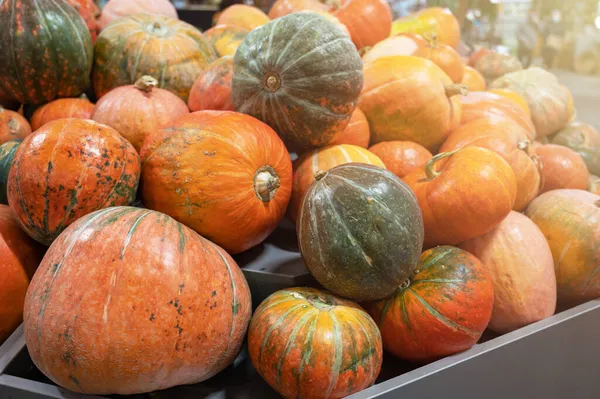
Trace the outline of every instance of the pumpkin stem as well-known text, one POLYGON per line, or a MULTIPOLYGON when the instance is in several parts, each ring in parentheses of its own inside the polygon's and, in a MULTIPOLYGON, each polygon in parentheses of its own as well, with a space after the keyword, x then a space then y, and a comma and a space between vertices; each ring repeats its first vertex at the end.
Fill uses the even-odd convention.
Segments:
POLYGON ((326 176, 327 172, 326 172, 322 170, 318 170, 315 174, 314 177, 316 181, 319 181, 326 176))
POLYGON ((372 49, 372 46, 365 46, 359 50, 359 55, 362 57, 372 49))
POLYGON ((158 86, 158 81, 154 78, 150 76, 146 75, 144 75, 139 79, 135 82, 134 87, 146 93, 150 93, 154 87, 158 86))
POLYGON ((408 278, 402 282, 399 286, 399 288, 403 290, 409 287, 411 282, 408 278))
POLYGON ((325 0, 323 3, 330 8, 330 12, 337 10, 342 6, 341 0, 325 0))
POLYGON ((268 202, 273 199, 277 191, 280 186, 280 180, 275 170, 270 166, 263 166, 257 170, 254 179, 254 186, 256 194, 259 199, 264 202, 268 202))
POLYGON ((425 172, 428 180, 432 180, 439 176, 441 172, 437 172, 434 168, 436 162, 442 159, 450 157, 457 153, 461 149, 455 149, 457 150, 442 153, 438 154, 433 157, 426 163, 425 168, 425 172))
POLYGON ((328 310, 334 307, 335 307, 335 303, 327 298, 324 297, 319 295, 310 295, 306 297, 306 299, 310 304, 321 310, 328 310))
POLYGON ((88 96, 84 93, 82 93, 79 97, 79 99, 85 100, 89 101, 89 100, 88 96))
POLYGON ((467 95, 468 93, 468 89, 466 85, 458 84, 452 84, 444 87, 446 96, 449 98, 456 95, 467 95))
POLYGON ((426 34, 425 37, 424 37, 428 44, 430 48, 437 48, 439 47, 439 43, 437 34, 436 33, 432 33, 430 34, 426 34))
POLYGON ((266 78, 265 81, 264 85, 266 89, 270 92, 274 92, 278 90, 280 88, 281 82, 279 76, 274 73, 269 73, 266 78))

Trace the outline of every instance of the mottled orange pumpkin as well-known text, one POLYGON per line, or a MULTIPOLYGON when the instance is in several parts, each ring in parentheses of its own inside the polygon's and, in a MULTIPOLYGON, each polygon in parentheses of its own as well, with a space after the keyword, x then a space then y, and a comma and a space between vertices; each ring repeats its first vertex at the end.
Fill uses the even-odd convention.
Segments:
POLYGON ((469 66, 465 66, 463 78, 461 83, 466 86, 470 92, 481 91, 485 91, 487 87, 484 77, 476 70, 469 66))
POLYGON ((25 118, 17 112, 6 109, 0 105, 0 144, 3 144, 9 141, 23 139, 32 133, 31 127, 25 118))
POLYGON ((82 98, 67 98, 55 100, 37 109, 33 114, 31 121, 31 128, 35 131, 47 123, 57 119, 66 118, 91 119, 91 116, 94 110, 94 104, 89 101, 84 95, 82 98))
POLYGON ((271 19, 275 19, 292 13, 297 12, 304 10, 318 11, 325 12, 329 10, 329 7, 324 3, 318 0, 276 0, 269 11, 268 15, 271 19))
POLYGON ((100 17, 97 22, 98 28, 101 31, 114 21, 124 17, 140 14, 161 15, 176 19, 178 16, 176 9, 170 0, 109 0, 102 8, 100 17))
POLYGON ((270 18, 265 13, 259 9, 245 4, 233 4, 222 11, 217 21, 217 25, 223 24, 236 26, 250 31, 269 22, 270 18))
POLYGON ((416 34, 404 33, 387 38, 379 42, 365 52, 362 58, 365 64, 381 57, 398 56, 398 55, 407 56, 414 55, 419 48, 428 45, 424 38, 416 34))
POLYGON ((338 2, 330 2, 331 7, 329 11, 343 24, 347 27, 351 38, 357 49, 359 50, 366 46, 372 46, 390 35, 392 20, 392 11, 387 1, 383 0, 342 0, 338 2))
POLYGON ((510 90, 504 89, 490 89, 489 92, 509 99, 513 101, 521 107, 530 118, 531 116, 531 112, 527 103, 525 99, 518 93, 510 90))
POLYGON ((243 41, 249 30, 238 26, 221 24, 223 25, 217 25, 206 31, 203 34, 213 46, 219 57, 228 56, 233 56, 239 46, 243 41))
POLYGON ((387 142, 382 142, 369 148, 371 152, 380 158, 388 169, 400 178, 404 178, 407 174, 417 169, 422 169, 425 165, 433 156, 427 149, 420 145, 409 141, 391 141, 387 142))
POLYGON ((191 111, 210 110, 235 110, 231 98, 231 93, 233 70, 233 56, 225 56, 215 61, 208 66, 195 81, 190 91, 190 95, 188 99, 188 106, 191 111))
POLYGON ((451 47, 438 41, 437 36, 434 35, 433 37, 429 38, 426 44, 418 48, 413 55, 428 59, 438 66, 451 78, 454 83, 462 83, 465 72, 465 66, 459 54, 451 47))
POLYGON ((592 193, 600 195, 600 177, 590 174, 589 178, 589 182, 588 191, 592 192, 592 193))
POLYGON ((542 167, 543 183, 540 193, 544 193, 548 191, 560 189, 574 189, 587 190, 589 182, 589 173, 586 165, 581 155, 566 147, 554 144, 548 144, 544 145, 537 145, 535 149, 540 161, 542 167))
POLYGON ((426 8, 414 14, 395 20, 392 25, 392 35, 408 32, 428 36, 435 34, 439 38, 440 42, 448 45, 456 49, 460 41, 460 27, 458 21, 449 9, 436 7, 430 8, 426 8))
POLYGON ((344 130, 336 134, 333 139, 328 145, 345 144, 355 145, 360 147, 367 148, 370 141, 370 130, 368 122, 363 112, 358 108, 356 108, 353 113, 351 118, 348 124, 344 130))

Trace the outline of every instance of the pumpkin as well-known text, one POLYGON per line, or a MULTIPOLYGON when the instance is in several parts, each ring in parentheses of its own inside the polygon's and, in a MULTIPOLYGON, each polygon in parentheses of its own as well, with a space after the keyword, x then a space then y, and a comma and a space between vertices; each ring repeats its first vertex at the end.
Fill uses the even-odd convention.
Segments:
POLYGON ((455 130, 441 147, 440 152, 448 152, 469 146, 475 146, 488 149, 500 155, 511 167, 515 175, 517 183, 517 194, 513 209, 519 211, 523 210, 538 194, 541 186, 540 166, 533 145, 528 139, 527 132, 515 122, 509 119, 481 118, 466 123, 455 130))
POLYGON ((210 110, 235 110, 232 103, 231 96, 231 90, 233 71, 233 57, 227 56, 215 61, 208 66, 195 81, 190 91, 190 95, 188 99, 188 106, 191 111, 210 110))
POLYGON ((540 161, 542 167, 543 183, 540 193, 558 189, 573 189, 588 190, 589 173, 583 158, 577 153, 569 148, 554 144, 547 144, 545 145, 537 145, 535 149, 540 161))
POLYGON ((157 88, 158 81, 150 76, 143 76, 133 85, 123 86, 113 89, 99 100, 92 116, 93 120, 112 127, 131 143, 136 150, 140 151, 142 145, 149 134, 162 127, 173 120, 189 113, 187 106, 184 101, 169 91, 157 88))
POLYGON ((318 0, 276 0, 269 11, 268 15, 271 19, 275 19, 292 13, 301 11, 306 10, 326 12, 329 10, 329 7, 325 4, 318 0))
POLYGON ((33 362, 45 375, 59 385, 75 392, 91 394, 124 394, 143 393, 206 380, 230 364, 241 349, 251 314, 250 291, 241 271, 232 258, 222 249, 166 215, 149 210, 130 207, 113 207, 86 215, 67 229, 50 247, 31 283, 25 301, 24 321, 25 339, 33 362))
POLYGON ((480 58, 487 54, 491 52, 493 52, 494 51, 490 49, 485 47, 482 47, 472 53, 471 54, 468 59, 467 65, 471 67, 475 68, 476 65, 480 58))
POLYGON ((364 64, 371 62, 382 57, 397 56, 401 55, 403 56, 414 55, 419 48, 427 45, 427 41, 419 35, 413 34, 400 34, 398 35, 389 37, 379 42, 365 52, 362 58, 364 64))
POLYGON ((109 0, 102 9, 100 17, 97 22, 98 28, 101 31, 114 21, 121 18, 139 14, 159 15, 177 19, 178 17, 177 12, 171 1, 167 0, 109 0))
POLYGON ((392 295, 379 301, 368 304, 366 308, 381 330, 384 348, 399 358, 420 363, 427 362, 468 349, 478 341, 490 320, 494 299, 493 285, 484 265, 474 256, 467 252, 451 246, 441 246, 422 252, 417 268, 411 276, 401 283, 392 295))
POLYGON ((79 218, 98 209, 112 206, 129 204, 135 199, 140 171, 140 160, 134 148, 113 129, 90 120, 69 118, 56 120, 45 125, 23 141, 16 153, 8 178, 8 201, 25 231, 38 242, 48 245, 69 225, 79 218))
POLYGON ((270 18, 265 13, 259 9, 245 4, 233 4, 222 11, 217 21, 217 25, 223 24, 237 26, 250 31, 269 22, 270 18))
POLYGON ((451 131, 459 125, 461 112, 457 94, 461 94, 462 86, 452 85, 451 79, 438 67, 429 60, 411 56, 382 57, 365 65, 364 72, 364 87, 360 97, 359 106, 368 119, 371 131, 371 142, 375 144, 384 141, 413 141, 433 152, 439 147, 451 131))
POLYGON ((460 84, 463 79, 465 71, 465 66, 459 54, 451 47, 445 44, 438 42, 437 36, 430 38, 426 45, 418 48, 414 54, 416 56, 428 59, 441 68, 451 79, 455 83, 460 84))
POLYGON ((588 191, 592 192, 592 193, 600 195, 600 177, 590 174, 589 178, 589 182, 588 191))
POLYGON ((555 134, 565 127, 569 122, 571 117, 569 108, 570 94, 567 88, 559 83, 555 75, 540 68, 534 67, 525 70, 509 73, 494 81, 490 86, 491 89, 508 89, 517 92, 523 96, 527 102, 531 112, 531 117, 537 132, 537 136, 541 137, 555 134))
POLYGON ((249 30, 233 25, 217 25, 204 32, 204 35, 213 46, 216 52, 219 57, 229 56, 233 56, 239 46, 243 41, 249 30))
POLYGON ((548 241, 553 257, 557 281, 558 299, 560 305, 576 305, 600 297, 600 276, 597 272, 600 261, 600 222, 600 196, 581 190, 555 190, 544 194, 535 199, 528 207, 525 214, 538 226, 548 241))
POLYGON ((26 292, 30 281, 43 256, 42 247, 23 232, 12 210, 7 205, 0 205, 0 273, 2 277, 0 281, 0 346, 21 323, 23 318, 23 310, 26 292))
POLYGON ((335 16, 329 12, 327 11, 312 10, 308 9, 307 11, 306 9, 299 12, 311 12, 322 16, 331 22, 337 27, 341 30, 350 38, 351 34, 348 28, 335 16))
POLYGON ((600 174, 600 132, 590 125, 585 123, 576 122, 569 125, 552 138, 552 143, 567 147, 578 153, 584 160, 590 172, 594 174, 600 174))
POLYGON ((413 14, 395 20, 392 24, 391 34, 394 35, 407 32, 419 34, 423 36, 428 36, 435 34, 438 38, 440 42, 455 48, 459 45, 460 39, 460 27, 458 21, 449 9, 437 7, 430 7, 413 14))
POLYGON ((9 141, 5 143, 0 145, 0 204, 8 205, 7 188, 8 178, 9 174, 16 152, 16 151, 21 143, 21 140, 16 140, 14 141, 9 141))
POLYGON ((348 29, 352 41, 359 50, 367 46, 372 46, 390 35, 392 20, 392 11, 387 1, 383 0, 340 0, 330 2, 331 7, 329 11, 348 29))
POLYGON ((291 194, 292 166, 287 150, 275 132, 265 124, 250 116, 229 111, 200 111, 176 119, 163 131, 166 139, 160 142, 145 160, 142 173, 142 199, 147 207, 168 214, 224 248, 232 254, 244 251, 262 242, 275 228, 283 217, 291 194))
POLYGON ((325 172, 336 166, 353 162, 369 164, 385 168, 384 163, 376 156, 364 148, 351 145, 333 145, 302 154, 293 164, 293 173, 292 192, 287 214, 291 221, 296 222, 298 212, 304 196, 315 180, 316 173, 320 171, 325 172))
POLYGON ((474 255, 483 262, 491 277, 494 287, 495 300, 489 328, 501 334, 515 330, 553 315, 555 311, 557 298, 553 259, 548 242, 535 223, 521 213, 512 211, 496 228, 482 236, 469 240, 461 244, 461 248, 474 255))
POLYGON ((367 148, 370 141, 370 131, 368 122, 363 112, 358 107, 354 111, 348 124, 344 130, 337 133, 329 144, 331 145, 340 144, 346 144, 355 145, 360 147, 367 148))
POLYGON ((82 98, 71 98, 57 99, 35 110, 31 119, 31 128, 35 131, 47 123, 57 119, 66 118, 90 119, 94 110, 94 104, 89 101, 84 95, 82 98))
POLYGON ((486 233, 495 227, 509 214, 515 203, 517 188, 516 178, 509 164, 499 155, 487 149, 478 147, 466 147, 447 153, 440 153, 427 162, 424 170, 416 170, 405 176, 404 180, 414 192, 418 200, 423 216, 425 231, 425 247, 430 248, 436 245, 454 245, 486 233))
POLYGON ((414 170, 423 168, 433 155, 427 149, 420 145, 412 142, 404 141, 391 141, 389 142, 382 142, 369 148, 369 151, 379 157, 383 162, 388 170, 395 174, 397 177, 402 178, 414 170))
POLYGON ((345 129, 355 108, 363 83, 362 63, 356 48, 347 36, 331 22, 318 14, 307 12, 300 12, 281 17, 250 32, 235 54, 232 93, 233 103, 237 111, 251 115, 266 123, 278 132, 290 150, 303 150, 327 145, 337 133, 345 129))
POLYGON ((500 54, 494 51, 490 51, 480 57, 476 63, 475 68, 484 78, 487 82, 491 82, 499 78, 508 73, 519 71, 523 69, 521 62, 515 57, 511 55, 500 54))
POLYGON ((301 204, 296 225, 300 251, 308 269, 319 283, 337 295, 361 301, 380 299, 392 293, 400 283, 414 271, 422 248, 423 230, 422 217, 415 196, 404 182, 388 171, 376 166, 359 163, 350 163, 335 167, 327 172, 320 171, 315 175, 316 182, 308 189, 301 204))
POLYGON ((469 92, 481 91, 485 91, 487 87, 484 77, 475 69, 469 66, 465 66, 463 78, 461 84, 467 86, 469 92))
POLYGON ((251 361, 264 380, 285 398, 342 398, 364 389, 373 384, 381 369, 383 352, 380 332, 370 316, 359 306, 347 300, 336 297, 327 292, 309 288, 291 288, 275 292, 261 303, 251 320, 248 335, 248 348, 251 361))
POLYGON ((476 119, 485 118, 493 118, 510 119, 516 122, 527 131, 528 139, 532 140, 536 139, 536 129, 528 115, 513 101, 499 95, 488 92, 469 92, 467 95, 459 97, 461 104, 461 124, 466 124, 476 119))
POLYGON ((94 0, 68 0, 69 4, 71 4, 78 12, 84 20, 87 26, 91 36, 93 43, 96 39, 97 35, 97 23, 96 19, 100 14, 100 9, 94 0))
POLYGON ((89 86, 89 76, 92 64, 93 48, 91 36, 84 21, 75 9, 65 0, 48 1, 34 0, 5 0, 0 5, 0 46, 1 91, 20 103, 29 104, 39 104, 46 103, 58 97, 72 97, 80 94, 89 86))
POLYGON ((133 84, 144 75, 154 76, 159 82, 159 87, 170 91, 187 101, 191 86, 200 73, 216 58, 214 49, 205 37, 193 26, 173 18, 157 15, 141 14, 123 18, 118 24, 114 24, 104 30, 99 36, 95 45, 95 60, 92 78, 95 92, 99 98, 116 87, 133 84), (117 69, 115 65, 122 65, 117 69))
POLYGON ((499 96, 504 97, 511 100, 520 106, 525 112, 527 116, 531 117, 531 113, 528 105, 524 98, 520 94, 510 90, 502 89, 490 89, 489 92, 499 96))
POLYGON ((567 105, 567 118, 569 122, 573 122, 575 119, 577 115, 576 109, 575 108, 573 96, 567 86, 563 85, 561 85, 565 91, 566 91, 568 96, 567 105))
POLYGON ((32 133, 31 127, 25 118, 17 112, 6 109, 0 105, 0 145, 13 140, 20 140, 26 137, 32 133))

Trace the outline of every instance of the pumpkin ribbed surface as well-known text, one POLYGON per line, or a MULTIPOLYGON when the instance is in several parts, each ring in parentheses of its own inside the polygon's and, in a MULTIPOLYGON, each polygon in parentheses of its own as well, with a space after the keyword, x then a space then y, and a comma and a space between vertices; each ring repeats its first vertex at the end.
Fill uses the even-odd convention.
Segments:
POLYGON ((355 145, 360 147, 367 148, 370 141, 370 130, 368 122, 363 112, 358 108, 356 108, 353 113, 351 118, 348 124, 344 130, 336 134, 333 139, 329 144, 331 145, 340 144, 346 144, 355 145))
POLYGON ((511 100, 520 106, 525 112, 528 117, 531 117, 531 112, 527 103, 523 97, 518 93, 510 90, 504 89, 490 89, 489 92, 511 100))
POLYGON ((222 11, 217 21, 217 25, 233 25, 250 31, 269 22, 270 18, 262 11, 255 7, 244 4, 233 4, 222 11))
POLYGON ((567 147, 554 144, 548 144, 544 145, 538 145, 534 148, 542 166, 541 170, 543 177, 543 185, 540 192, 541 193, 558 189, 573 189, 586 190, 588 186, 589 172, 585 163, 581 155, 567 147))
POLYGON ((390 141, 377 144, 369 148, 369 151, 379 157, 383 162, 388 170, 392 172, 401 179, 414 170, 423 168, 428 161, 432 158, 432 154, 427 149, 420 145, 412 142, 404 141, 390 141))
POLYGON ((581 155, 585 162, 590 172, 594 174, 600 174, 600 132, 590 124, 576 122, 569 125, 552 138, 552 143, 564 146, 569 148, 581 155))
POLYGON ((47 123, 57 119, 66 118, 91 119, 91 116, 94 110, 94 104, 90 102, 87 98, 67 98, 55 100, 37 109, 34 113, 31 120, 31 126, 34 131, 38 129, 47 123))
POLYGON ((93 42, 95 42, 97 35, 97 18, 100 14, 100 9, 94 0, 67 0, 78 12, 84 20, 89 31, 93 42))
POLYGON ((229 56, 225 56, 211 63, 207 68, 195 81, 190 91, 190 95, 188 101, 188 106, 191 111, 210 110, 229 110, 234 111, 231 95, 231 91, 233 72, 233 57, 229 56))
POLYGON ((485 91, 487 87, 484 77, 475 69, 469 66, 465 66, 463 78, 461 83, 466 86, 470 92, 481 91, 485 91))
POLYGON ((8 205, 7 189, 9 172, 13 162, 16 152, 18 148, 21 143, 21 139, 17 141, 10 141, 0 145, 0 204, 8 205))
POLYGON ((173 18, 178 18, 177 12, 171 1, 167 0, 109 0, 102 9, 101 15, 97 22, 98 24, 98 28, 102 31, 111 23, 121 18, 139 14, 161 15, 173 18))
POLYGON ((221 24, 223 25, 216 25, 203 33, 205 36, 213 46, 216 52, 219 57, 228 56, 233 56, 239 46, 243 41, 249 30, 238 26, 221 24))

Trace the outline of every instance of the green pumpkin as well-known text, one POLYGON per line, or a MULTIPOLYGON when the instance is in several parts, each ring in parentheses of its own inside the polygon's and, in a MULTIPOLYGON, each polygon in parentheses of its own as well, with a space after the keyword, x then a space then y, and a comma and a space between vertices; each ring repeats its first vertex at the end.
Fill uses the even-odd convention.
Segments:
POLYGON ((290 150, 300 150, 323 146, 346 127, 355 108, 363 83, 362 61, 356 48, 348 36, 334 24, 318 14, 310 12, 300 12, 278 18, 250 32, 235 53, 232 89, 232 99, 236 110, 253 116, 270 125, 282 138, 290 150))
POLYGON ((391 294, 415 269, 421 253, 424 237, 423 218, 415 195, 405 183, 387 170, 366 164, 350 163, 333 168, 328 173, 318 172, 315 181, 304 197, 297 222, 297 229, 300 251, 309 270, 324 287, 341 296, 361 301, 381 299, 391 294))
POLYGON ((571 124, 553 137, 552 144, 556 144, 565 146, 580 154, 584 160, 590 172, 596 175, 600 175, 600 132, 590 125, 584 123, 576 122, 571 124))
POLYGON ((93 53, 92 37, 84 21, 76 9, 65 0, 5 0, 0 3, 0 68, 0 98, 10 98, 24 104, 40 104, 49 102, 58 97, 75 97, 89 87, 93 53))
POLYGON ((17 140, 13 141, 10 141, 0 145, 0 203, 8 206, 7 191, 7 185, 9 172, 14 158, 17 150, 22 140, 17 140))

